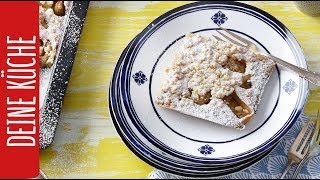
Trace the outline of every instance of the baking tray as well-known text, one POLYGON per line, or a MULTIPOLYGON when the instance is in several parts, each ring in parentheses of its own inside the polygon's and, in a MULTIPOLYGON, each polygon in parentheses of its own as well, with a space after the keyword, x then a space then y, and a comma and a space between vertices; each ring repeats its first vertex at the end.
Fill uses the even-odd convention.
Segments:
POLYGON ((72 6, 66 20, 66 26, 62 35, 58 49, 56 58, 55 62, 51 68, 41 69, 40 72, 40 131, 40 149, 44 149, 50 145, 53 141, 61 110, 63 99, 65 95, 73 64, 79 40, 89 4, 89 1, 73 1, 72 6))

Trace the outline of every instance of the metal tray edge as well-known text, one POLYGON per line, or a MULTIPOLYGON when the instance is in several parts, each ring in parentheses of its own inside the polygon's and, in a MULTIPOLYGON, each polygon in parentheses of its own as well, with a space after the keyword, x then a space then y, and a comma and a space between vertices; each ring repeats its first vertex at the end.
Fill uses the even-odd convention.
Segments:
POLYGON ((59 54, 57 59, 49 87, 46 96, 44 103, 40 110, 40 136, 39 143, 40 149, 44 149, 48 147, 53 141, 56 129, 60 115, 61 109, 63 103, 63 99, 65 95, 73 64, 79 41, 83 27, 89 5, 89 1, 74 1, 72 9, 69 16, 69 20, 61 43, 59 48, 60 48, 59 54), (80 32, 76 33, 75 29, 80 32))

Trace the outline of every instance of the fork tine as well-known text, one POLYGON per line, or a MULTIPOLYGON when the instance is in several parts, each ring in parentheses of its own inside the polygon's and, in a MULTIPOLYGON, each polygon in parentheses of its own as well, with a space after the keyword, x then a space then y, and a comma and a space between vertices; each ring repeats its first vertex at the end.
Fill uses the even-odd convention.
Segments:
POLYGON ((309 126, 310 126, 311 121, 308 121, 303 127, 302 129, 296 138, 296 139, 293 143, 290 149, 290 152, 291 150, 296 151, 300 143, 307 131, 309 126))
POLYGON ((236 41, 224 34, 218 31, 217 30, 218 33, 232 43, 233 43, 240 46, 246 47, 246 46, 236 41))
POLYGON ((317 134, 315 134, 316 136, 315 140, 318 145, 320 145, 320 131, 319 130, 320 128, 318 127, 315 133, 317 134))
POLYGON ((303 150, 309 146, 309 144, 307 144, 312 134, 312 128, 308 133, 306 137, 307 138, 305 138, 303 143, 298 151, 298 152, 302 153, 303 150))
POLYGON ((320 111, 319 113, 320 110, 318 110, 317 119, 315 123, 315 129, 316 127, 315 132, 315 141, 318 142, 316 143, 320 145, 320 111))
POLYGON ((221 41, 225 41, 224 40, 217 36, 213 35, 212 36, 216 39, 221 41))
POLYGON ((220 26, 221 31, 222 30, 227 34, 233 37, 242 42, 242 43, 247 45, 248 46, 251 42, 234 33, 220 26))

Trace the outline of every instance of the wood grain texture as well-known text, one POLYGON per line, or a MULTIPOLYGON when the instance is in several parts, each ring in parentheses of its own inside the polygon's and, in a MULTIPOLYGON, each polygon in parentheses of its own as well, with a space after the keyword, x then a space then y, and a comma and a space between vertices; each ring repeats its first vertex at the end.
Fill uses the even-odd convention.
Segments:
MULTIPOLYGON (((174 8, 191 2, 96 2, 92 1, 89 7, 73 69, 64 101, 61 115, 53 144, 40 153, 40 164, 45 173, 51 178, 145 178, 153 169, 134 155, 121 140, 114 128, 108 110, 108 86, 115 65, 122 51, 132 38, 153 20, 162 14, 174 8)), ((310 69, 320 71, 320 18, 309 17, 298 11, 293 2, 245 2, 257 7, 273 15, 287 26, 296 37, 303 49, 307 59, 310 69)), ((320 88, 312 87, 304 112, 308 114, 314 113, 316 109, 320 107, 320 88)))

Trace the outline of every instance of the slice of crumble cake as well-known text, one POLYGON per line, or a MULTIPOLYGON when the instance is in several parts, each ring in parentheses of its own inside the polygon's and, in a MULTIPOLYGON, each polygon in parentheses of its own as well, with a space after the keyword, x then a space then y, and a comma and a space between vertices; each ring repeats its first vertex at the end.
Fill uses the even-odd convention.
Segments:
POLYGON ((266 84, 275 67, 274 62, 245 48, 226 42, 213 39, 195 34, 187 34, 184 39, 184 43, 173 59, 171 64, 166 70, 167 79, 162 84, 161 91, 156 100, 157 104, 163 107, 171 109, 196 117, 227 126, 239 129, 243 129, 248 121, 251 120, 257 108, 266 84))

